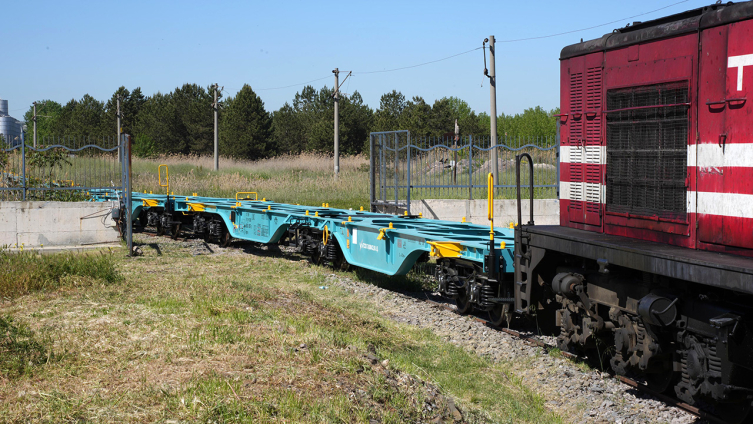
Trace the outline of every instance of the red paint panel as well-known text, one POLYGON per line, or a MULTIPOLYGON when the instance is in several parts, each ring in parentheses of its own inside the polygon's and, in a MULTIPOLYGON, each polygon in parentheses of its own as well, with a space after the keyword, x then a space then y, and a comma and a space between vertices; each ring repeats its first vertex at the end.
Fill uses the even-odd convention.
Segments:
POLYGON ((582 207, 585 202, 575 202, 565 199, 560 199, 560 208, 561 212, 560 214, 561 220, 560 218, 561 225, 573 228, 590 231, 601 232, 602 228, 601 226, 595 226, 589 225, 585 223, 571 222, 568 217, 569 211, 574 206, 575 208, 582 207))
POLYGON ((643 240, 652 241, 679 246, 692 248, 695 244, 693 237, 688 235, 681 235, 668 233, 664 230, 656 230, 631 227, 624 225, 616 225, 605 222, 604 231, 607 234, 616 235, 643 240))
MULTIPOLYGON (((689 224, 686 222, 671 222, 668 220, 661 220, 635 216, 625 216, 625 214, 615 214, 608 211, 605 216, 605 225, 620 226, 648 230, 687 237, 689 234, 689 224)), ((620 230, 618 234, 623 234, 620 230)), ((613 229, 609 231, 617 231, 613 229)))
MULTIPOLYGON (((729 26, 727 53, 728 64, 726 75, 726 97, 725 136, 722 143, 749 143, 753 141, 753 19, 734 23, 729 26)), ((753 221, 740 218, 725 216, 723 220, 723 245, 747 248, 753 248, 753 221)), ((748 194, 753 186, 753 182, 748 171, 737 168, 726 168, 724 178, 724 189, 726 193, 736 193, 743 192, 748 194), (747 177, 747 180, 739 180, 747 177)))
POLYGON ((724 227, 724 237, 723 244, 727 246, 732 246, 753 249, 753 219, 747 218, 724 216, 722 219, 724 227))
MULTIPOLYGON (((574 182, 583 181, 582 179, 583 171, 583 164, 565 163, 560 163, 560 181, 569 182, 574 182), (571 169, 575 169, 575 172, 571 172, 571 169)), ((593 167, 598 167, 598 174, 602 176, 606 169, 606 165, 588 165, 588 170, 585 172, 589 172, 593 167)))
POLYGON ((726 80, 726 115, 725 119, 726 135, 725 143, 753 143, 753 19, 734 23, 729 26, 727 53, 726 80))
MULTIPOLYGON (((719 101, 724 99, 726 88, 727 48, 728 25, 703 31, 701 35, 701 66, 699 80, 699 100, 697 105, 699 121, 698 129, 699 139, 699 144, 717 144, 720 136, 725 133, 725 125, 726 105, 707 105, 706 103, 719 101)), ((723 243, 722 229, 723 225, 721 217, 702 214, 697 216, 698 221, 698 241, 705 243, 723 243)), ((697 191, 710 192, 724 192, 724 173, 717 174, 710 172, 695 172, 697 191)), ((700 157, 700 162, 703 163, 704 159, 700 157)))
MULTIPOLYGON (((696 34, 690 34, 668 39, 649 42, 640 45, 640 50, 639 63, 649 63, 686 56, 697 56, 698 44, 696 34)), ((606 68, 617 67, 637 62, 630 61, 630 47, 623 48, 609 51, 606 54, 606 68)), ((624 78, 631 78, 625 74, 624 78)))
MULTIPOLYGON (((753 168, 749 167, 727 167, 711 168, 707 167, 703 168, 693 167, 689 167, 689 172, 700 174, 698 178, 704 180, 703 189, 698 191, 724 193, 753 194, 753 168)), ((695 186, 691 185, 689 191, 697 191, 695 186)))

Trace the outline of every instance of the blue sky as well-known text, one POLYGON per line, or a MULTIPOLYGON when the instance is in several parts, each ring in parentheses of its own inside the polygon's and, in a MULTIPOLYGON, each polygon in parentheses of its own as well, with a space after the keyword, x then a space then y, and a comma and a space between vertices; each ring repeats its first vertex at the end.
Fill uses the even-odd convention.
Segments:
POLYGON ((558 55, 562 47, 580 41, 595 38, 635 20, 643 21, 710 4, 711 0, 651 0, 489 1, 447 2, 443 1, 265 2, 150 1, 103 2, 17 1, 4 3, 1 36, 0 98, 10 100, 10 115, 20 118, 34 100, 51 99, 63 104, 86 93, 105 101, 121 84, 130 89, 140 86, 145 95, 170 91, 187 82, 207 85, 218 82, 231 97, 247 82, 259 94, 269 112, 279 108, 304 86, 302 82, 323 78, 310 84, 317 88, 333 85, 332 69, 355 73, 341 88, 345 93, 360 92, 367 104, 377 109, 381 95, 396 88, 408 98, 421 95, 428 103, 445 96, 462 97, 477 112, 489 112, 489 85, 483 74, 484 63, 481 50, 425 66, 400 71, 368 74, 362 72, 397 68, 432 61, 480 47, 484 38, 493 34, 497 38, 498 112, 512 114, 537 105, 550 109, 559 105, 558 55), (619 22, 596 28, 539 40, 504 43, 498 41, 547 35, 594 26, 613 21, 619 22), (629 17, 665 7, 670 7, 635 18, 629 17), (264 90, 292 85, 286 89, 264 90))

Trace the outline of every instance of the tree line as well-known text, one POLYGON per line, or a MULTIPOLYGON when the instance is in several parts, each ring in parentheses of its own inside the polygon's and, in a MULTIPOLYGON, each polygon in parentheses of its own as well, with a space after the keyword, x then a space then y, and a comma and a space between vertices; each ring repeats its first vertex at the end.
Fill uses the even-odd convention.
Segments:
MULTIPOLYGON (((121 99, 121 127, 123 132, 132 135, 134 155, 151 156, 159 154, 189 154, 204 155, 213 153, 213 94, 211 86, 204 87, 197 84, 185 84, 170 92, 145 96, 139 87, 132 90, 120 86, 108 101, 100 101, 87 94, 80 99, 73 99, 63 105, 52 100, 37 101, 37 131, 39 141, 51 137, 86 137, 111 136, 116 134, 117 96, 121 99)), ((234 97, 218 96, 219 132, 220 155, 242 159, 253 159, 305 152, 331 153, 333 149, 334 127, 334 89, 326 86, 318 90, 311 86, 306 86, 278 110, 269 112, 260 98, 247 83, 234 97)), ((339 102, 340 124, 340 151, 345 154, 357 154, 368 149, 368 134, 375 131, 410 130, 412 138, 441 137, 453 133, 456 119, 462 135, 490 136, 490 116, 485 113, 476 114, 466 102, 456 97, 443 97, 430 105, 422 97, 416 96, 409 100, 400 92, 394 90, 381 96, 379 107, 375 111, 364 103, 361 95, 356 91, 348 95, 341 93, 339 102)), ((499 115, 498 120, 498 135, 553 137, 556 131, 554 115, 558 110, 547 111, 538 106, 514 115, 499 115)), ((33 118, 33 106, 23 115, 30 129, 33 118)))

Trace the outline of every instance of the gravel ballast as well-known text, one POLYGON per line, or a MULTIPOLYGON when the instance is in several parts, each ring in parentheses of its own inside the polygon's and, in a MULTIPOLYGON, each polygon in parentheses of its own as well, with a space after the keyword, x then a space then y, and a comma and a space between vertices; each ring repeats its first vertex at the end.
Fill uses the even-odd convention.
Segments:
MULTIPOLYGON (((383 316, 395 321, 431 330, 455 345, 459 346, 495 361, 511 362, 517 376, 530 383, 533 389, 547 399, 546 406, 572 422, 615 423, 658 423, 685 424, 706 422, 682 410, 668 405, 620 382, 608 374, 578 364, 559 355, 548 355, 539 347, 529 345, 526 341, 504 332, 492 329, 468 316, 459 315, 446 309, 411 296, 383 289, 376 286, 331 274, 327 283, 330 287, 340 287, 358 296, 372 301, 383 316)), ((540 337, 547 344, 554 344, 546 337, 540 337)))

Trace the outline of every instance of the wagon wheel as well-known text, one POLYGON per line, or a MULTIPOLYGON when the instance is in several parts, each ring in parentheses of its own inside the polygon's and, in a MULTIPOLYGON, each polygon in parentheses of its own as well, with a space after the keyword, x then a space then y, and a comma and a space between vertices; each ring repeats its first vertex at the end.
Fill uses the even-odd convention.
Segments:
POLYGON ((181 224, 176 224, 171 227, 171 237, 173 240, 177 240, 178 236, 179 238, 181 228, 181 224))
POLYGON ((473 307, 471 302, 465 289, 460 289, 457 297, 455 300, 457 308, 457 312, 461 314, 465 314, 470 312, 473 307))
POLYGON ((350 264, 345 258, 343 255, 339 255, 335 264, 336 269, 338 269, 342 271, 348 271, 350 268, 350 264))
POLYGON ((232 237, 227 229, 225 229, 222 234, 220 238, 220 243, 221 247, 228 247, 232 241, 232 237))
POLYGON ((493 309, 489 311, 489 323, 497 327, 502 327, 510 322, 510 303, 496 304, 493 309))
POLYGON ((163 236, 165 233, 165 228, 162 226, 161 222, 158 221, 157 225, 156 226, 156 234, 159 236, 163 236))

